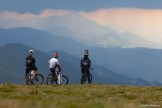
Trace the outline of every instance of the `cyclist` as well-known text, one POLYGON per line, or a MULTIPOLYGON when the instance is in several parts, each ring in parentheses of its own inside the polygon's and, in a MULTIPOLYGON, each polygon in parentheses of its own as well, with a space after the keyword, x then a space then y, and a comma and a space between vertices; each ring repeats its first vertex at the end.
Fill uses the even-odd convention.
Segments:
MULTIPOLYGON (((84 73, 85 74, 86 73, 88 77, 88 83, 90 84, 91 83, 90 76, 90 71, 89 70, 91 66, 91 61, 88 56, 89 56, 88 51, 89 50, 85 50, 84 55, 84 57, 82 58, 80 63, 82 75, 82 77, 84 73)), ((82 81, 82 78, 81 79, 82 81)))
POLYGON ((48 63, 49 63, 49 67, 51 72, 53 73, 56 78, 57 81, 57 77, 56 70, 57 68, 59 72, 61 71, 61 67, 58 59, 58 53, 54 53, 53 57, 54 55, 54 57, 50 59, 48 63))
POLYGON ((25 79, 27 75, 31 70, 35 70, 34 73, 35 76, 37 69, 37 68, 35 64, 36 64, 35 58, 33 57, 34 51, 35 50, 29 50, 29 54, 26 58, 26 68, 25 79))

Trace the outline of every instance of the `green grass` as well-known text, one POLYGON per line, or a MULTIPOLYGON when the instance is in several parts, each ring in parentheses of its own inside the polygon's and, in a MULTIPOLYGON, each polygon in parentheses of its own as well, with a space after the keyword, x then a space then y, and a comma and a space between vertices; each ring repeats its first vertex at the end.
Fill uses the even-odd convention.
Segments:
POLYGON ((160 87, 141 87, 131 86, 109 85, 99 85, 95 84, 85 85, 76 84, 70 85, 51 86, 43 85, 38 86, 38 85, 33 86, 17 85, 10 84, 8 85, 0 85, 0 108, 139 108, 162 107, 162 88, 160 87))

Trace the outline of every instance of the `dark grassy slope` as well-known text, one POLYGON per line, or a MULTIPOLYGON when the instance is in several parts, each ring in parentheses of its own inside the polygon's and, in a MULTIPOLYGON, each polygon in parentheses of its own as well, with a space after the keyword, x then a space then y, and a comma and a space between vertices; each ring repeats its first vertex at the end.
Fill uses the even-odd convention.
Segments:
POLYGON ((71 85, 49 86, 45 85, 37 86, 30 86, 16 85, 9 84, 5 85, 0 85, 0 107, 3 108, 56 108, 54 107, 61 108, 135 108, 148 107, 146 108, 152 107, 161 108, 162 104, 162 88, 158 87, 144 87, 130 86, 98 85, 94 84, 90 85, 83 85, 77 84, 71 85))

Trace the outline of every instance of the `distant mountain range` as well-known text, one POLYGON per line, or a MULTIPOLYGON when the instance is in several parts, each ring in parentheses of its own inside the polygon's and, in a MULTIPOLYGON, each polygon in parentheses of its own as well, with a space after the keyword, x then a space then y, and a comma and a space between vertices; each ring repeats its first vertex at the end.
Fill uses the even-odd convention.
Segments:
MULTIPOLYGON (((10 43, 19 43, 24 45, 19 45, 21 46, 29 46, 26 48, 27 47, 22 48, 23 53, 17 50, 21 49, 18 45, 14 46, 14 44, 8 45, 3 48, 3 46, 1 51, 3 52, 8 46, 10 46, 10 51, 4 52, 5 53, 10 52, 11 55, 13 50, 14 49, 21 54, 25 55, 20 59, 21 61, 22 62, 18 64, 23 64, 22 61, 24 61, 25 56, 28 51, 23 49, 25 49, 34 48, 44 55, 45 55, 46 60, 43 61, 48 61, 48 60, 51 56, 48 55, 49 51, 58 50, 56 51, 61 51, 64 56, 62 60, 68 63, 64 65, 66 66, 70 65, 70 68, 74 69, 78 73, 80 73, 80 69, 79 65, 77 67, 76 64, 80 64, 79 63, 79 59, 74 58, 76 57, 81 58, 84 50, 89 48, 90 54, 90 58, 91 58, 94 65, 94 72, 96 73, 97 77, 96 83, 105 83, 126 84, 131 84, 132 80, 139 78, 141 78, 147 81, 152 82, 152 81, 157 82, 162 82, 161 77, 162 75, 161 70, 162 61, 161 54, 162 56, 162 51, 157 49, 139 48, 117 48, 115 47, 111 48, 95 47, 91 47, 86 45, 82 43, 79 43, 74 40, 61 36, 52 34, 46 31, 38 30, 33 29, 25 27, 21 27, 23 28, 15 28, 7 30, 1 29, 0 30, 0 45, 2 46, 4 45, 10 43), (67 61, 72 61, 73 62, 69 62, 67 61), (11 47, 12 45, 14 48, 11 47)), ((8 56, 13 59, 13 61, 14 61, 18 60, 12 58, 14 56, 6 54, 8 55, 2 53, 2 62, 3 60, 4 62, 6 57, 7 61, 8 62, 9 62, 8 56)), ((3 66, 10 63, 7 63, 4 64, 1 62, 3 64, 1 68, 4 71, 0 71, 5 73, 3 66)), ((17 72, 18 70, 20 74, 24 69, 20 68, 21 69, 17 68, 17 72)), ((44 71, 45 73, 48 69, 48 68, 40 69, 44 71)), ((25 65, 20 66, 12 63, 17 66, 15 66, 12 67, 20 67, 25 65)), ((42 65, 48 67, 46 63, 42 65)), ((71 82, 77 82, 76 79, 71 82)), ((65 70, 71 71, 70 70, 66 68, 65 70)), ((41 56, 40 58, 45 58, 41 56)), ((77 74, 76 76, 81 76, 77 74)), ((12 69, 10 70, 14 70, 16 69, 12 69)), ((41 67, 43 66, 38 65, 41 67)))
POLYGON ((6 20, 8 21, 2 19, 2 21, 0 18, 1 25, 3 25, 2 27, 8 28, 23 27, 28 27, 43 30, 47 31, 51 33, 55 36, 63 36, 74 40, 85 45, 91 46, 108 47, 120 47, 124 48, 141 47, 146 47, 157 48, 162 47, 156 43, 151 42, 143 38, 141 37, 143 36, 138 36, 135 34, 128 32, 130 31, 123 32, 125 33, 120 33, 117 31, 109 27, 104 26, 88 19, 80 14, 75 12, 72 12, 65 15, 59 16, 51 16, 39 19, 33 19, 26 22, 23 20, 18 20, 13 18, 6 20))
MULTIPOLYGON (((21 44, 8 44, 3 47, 0 48, 0 74, 1 78, 0 79, 0 83, 5 82, 21 83, 22 84, 24 80, 25 70, 25 59, 28 54, 28 50, 32 48, 21 44)), ((94 70, 95 71, 91 72, 93 76, 93 83, 98 83, 117 84, 131 84, 132 79, 123 75, 118 74, 110 70, 104 68, 100 66, 94 65, 94 70)), ((74 56, 59 51, 59 56, 61 60, 61 64, 63 72, 63 74, 67 75, 69 79, 70 83, 80 83, 80 74, 81 76, 80 67, 80 58, 78 58, 74 56)), ((35 50, 35 54, 34 55, 36 59, 36 63, 38 68, 38 72, 42 74, 46 78, 47 76, 50 72, 48 66, 48 60, 52 57, 53 53, 52 54, 48 53, 44 53, 34 49, 35 50)))
POLYGON ((39 50, 43 51, 58 50, 62 50, 66 52, 74 52, 79 50, 81 51, 88 47, 87 46, 81 43, 79 43, 73 40, 72 39, 57 35, 52 34, 46 31, 33 29, 32 28, 22 27, 20 28, 15 28, 7 30, 1 29, 0 30, 0 44, 1 46, 6 44, 9 43, 21 43, 25 45, 30 46, 39 50))
POLYGON ((43 23, 43 27, 47 29, 46 30, 54 34, 63 35, 61 36, 69 37, 75 40, 76 41, 81 42, 88 45, 93 46, 112 47, 122 47, 126 48, 139 47, 157 47, 156 43, 153 43, 149 41, 142 38, 141 37, 129 32, 121 33, 120 33, 115 30, 110 28, 96 23, 74 12, 63 16, 54 16, 44 20, 45 21, 38 24, 41 29, 41 24, 43 23))
MULTIPOLYGON (((0 83, 7 82, 22 84, 24 83, 25 65, 25 57, 27 56, 29 48, 30 49, 32 48, 21 44, 8 44, 3 47, 0 47, 0 74, 1 78, 0 79, 0 83)), ((141 80, 129 78, 129 77, 119 74, 103 67, 93 64, 92 67, 93 67, 93 71, 91 72, 93 76, 93 83, 108 84, 113 84, 132 85, 140 85, 145 86, 156 85, 161 86, 161 83, 157 82, 158 81, 150 83, 141 79, 141 80)), ((60 59, 63 72, 63 74, 67 75, 69 79, 70 83, 80 83, 80 74, 81 76, 79 64, 80 62, 80 58, 70 55, 61 51, 57 51, 59 54, 60 59)), ((48 68, 48 60, 51 58, 54 51, 49 52, 47 53, 41 52, 35 49, 35 53, 34 55, 36 59, 36 63, 38 68, 38 72, 42 74, 44 74, 43 75, 45 79, 50 72, 48 68)))
POLYGON ((162 82, 162 77, 161 79, 162 73, 162 50, 158 49, 140 48, 102 48, 96 47, 90 49, 91 55, 91 57, 95 63, 96 64, 103 66, 121 74, 126 75, 132 78, 141 78, 148 81, 157 81, 162 82))

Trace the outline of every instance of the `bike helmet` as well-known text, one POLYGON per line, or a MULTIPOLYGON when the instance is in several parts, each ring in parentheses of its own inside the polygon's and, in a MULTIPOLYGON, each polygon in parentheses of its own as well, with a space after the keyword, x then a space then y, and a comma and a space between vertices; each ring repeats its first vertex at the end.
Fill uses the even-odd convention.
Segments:
POLYGON ((54 53, 54 57, 58 57, 58 53, 54 53))
POLYGON ((34 50, 29 50, 29 54, 34 54, 34 50))

